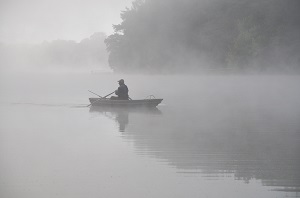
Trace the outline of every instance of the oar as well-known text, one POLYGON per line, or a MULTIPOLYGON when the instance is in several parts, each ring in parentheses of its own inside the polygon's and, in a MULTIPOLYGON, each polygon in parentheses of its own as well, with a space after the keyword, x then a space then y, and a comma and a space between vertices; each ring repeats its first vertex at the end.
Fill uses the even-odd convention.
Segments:
POLYGON ((104 98, 105 98, 113 94, 114 93, 116 92, 114 90, 113 92, 103 97, 104 98))
POLYGON ((88 91, 100 97, 100 98, 104 98, 103 97, 89 90, 88 91))
POLYGON ((113 94, 114 93, 116 92, 114 90, 113 92, 103 97, 96 100, 87 106, 88 107, 95 103, 96 102, 100 100, 104 99, 109 96, 113 94))

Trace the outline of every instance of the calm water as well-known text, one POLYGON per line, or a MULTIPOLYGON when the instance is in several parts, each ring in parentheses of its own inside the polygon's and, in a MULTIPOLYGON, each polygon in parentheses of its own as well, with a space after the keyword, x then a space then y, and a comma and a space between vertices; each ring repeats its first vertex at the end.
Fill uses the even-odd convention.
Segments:
POLYGON ((71 74, 19 74, 2 75, 0 90, 0 198, 35 198, 128 197, 132 198, 151 197, 300 197, 300 76, 149 76, 75 73, 71 74), (103 96, 115 90, 119 78, 124 78, 130 90, 131 98, 145 98, 151 94, 164 99, 163 104, 156 109, 87 108, 88 97, 95 97, 86 90, 91 90, 103 96))

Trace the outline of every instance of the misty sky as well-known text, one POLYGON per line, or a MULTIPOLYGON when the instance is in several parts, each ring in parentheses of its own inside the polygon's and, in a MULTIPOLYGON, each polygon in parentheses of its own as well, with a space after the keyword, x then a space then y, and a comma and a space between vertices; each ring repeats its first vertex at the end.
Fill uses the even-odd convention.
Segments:
POLYGON ((127 7, 131 7, 132 0, 0 0, 0 42, 9 43, 38 43, 46 40, 48 41, 58 39, 74 40, 79 41, 90 36, 95 32, 104 32, 107 34, 113 33, 112 24, 117 24, 121 22, 120 16, 120 12, 127 7))

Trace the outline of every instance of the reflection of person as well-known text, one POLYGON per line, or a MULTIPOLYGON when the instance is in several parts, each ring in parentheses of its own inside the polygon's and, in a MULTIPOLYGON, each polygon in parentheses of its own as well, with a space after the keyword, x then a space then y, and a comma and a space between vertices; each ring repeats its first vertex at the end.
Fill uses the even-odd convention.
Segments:
POLYGON ((119 124, 119 130, 120 132, 124 132, 126 127, 129 122, 128 113, 127 111, 121 111, 123 112, 118 112, 116 118, 115 118, 116 120, 119 124))
POLYGON ((117 96, 112 96, 111 99, 114 100, 128 100, 129 98, 128 92, 129 92, 128 88, 125 84, 123 79, 122 79, 117 82, 119 82, 119 86, 117 90, 116 89, 115 94, 118 96, 116 97, 117 96))

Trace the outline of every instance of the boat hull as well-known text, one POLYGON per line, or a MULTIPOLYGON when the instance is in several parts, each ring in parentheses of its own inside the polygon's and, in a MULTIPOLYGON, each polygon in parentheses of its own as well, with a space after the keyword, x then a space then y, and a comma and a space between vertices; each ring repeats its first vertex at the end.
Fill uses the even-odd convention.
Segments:
POLYGON ((92 106, 105 106, 124 107, 155 107, 164 99, 152 99, 134 100, 113 100, 107 99, 93 98, 89 98, 89 100, 92 106))

